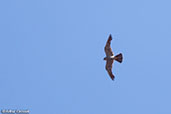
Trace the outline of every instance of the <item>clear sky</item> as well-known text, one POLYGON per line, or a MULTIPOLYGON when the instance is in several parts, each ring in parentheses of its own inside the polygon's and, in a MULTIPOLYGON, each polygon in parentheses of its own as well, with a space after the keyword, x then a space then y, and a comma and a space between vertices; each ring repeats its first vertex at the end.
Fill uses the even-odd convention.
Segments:
POLYGON ((81 0, 1 0, 0 3, 0 89, 0 109, 29 109, 31 114, 171 114, 171 59, 171 1, 169 0, 81 0), (112 44, 112 48, 115 54, 122 52, 124 58, 122 64, 115 62, 113 68, 113 72, 116 76, 115 81, 112 81, 105 70, 105 61, 103 61, 104 54, 104 46, 110 33, 113 37, 112 44))

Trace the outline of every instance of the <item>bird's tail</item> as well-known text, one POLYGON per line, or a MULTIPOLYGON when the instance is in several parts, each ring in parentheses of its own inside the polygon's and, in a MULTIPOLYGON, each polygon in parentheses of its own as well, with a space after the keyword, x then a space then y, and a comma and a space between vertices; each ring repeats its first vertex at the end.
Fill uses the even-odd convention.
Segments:
POLYGON ((120 54, 119 54, 114 57, 116 61, 119 61, 117 62, 122 63, 123 57, 121 52, 120 54))

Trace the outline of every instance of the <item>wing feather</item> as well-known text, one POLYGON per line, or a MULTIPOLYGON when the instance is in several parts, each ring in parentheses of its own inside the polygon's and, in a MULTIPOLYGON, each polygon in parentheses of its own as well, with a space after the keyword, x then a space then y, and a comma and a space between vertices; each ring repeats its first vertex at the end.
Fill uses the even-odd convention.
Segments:
POLYGON ((112 72, 112 68, 113 60, 107 60, 106 65, 106 69, 108 73, 112 80, 114 80, 115 77, 112 72))
POLYGON ((114 55, 112 49, 110 45, 111 44, 112 36, 110 34, 109 37, 105 46, 105 50, 106 56, 113 56, 114 55))

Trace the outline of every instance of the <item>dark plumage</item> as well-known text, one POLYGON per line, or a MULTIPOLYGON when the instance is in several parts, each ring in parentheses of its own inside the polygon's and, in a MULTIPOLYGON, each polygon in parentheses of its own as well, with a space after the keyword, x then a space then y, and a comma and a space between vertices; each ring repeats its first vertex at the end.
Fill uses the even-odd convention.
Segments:
POLYGON ((110 34, 109 37, 107 41, 106 45, 104 49, 105 49, 106 57, 103 59, 106 60, 106 69, 108 73, 112 80, 114 80, 115 77, 112 72, 112 65, 114 61, 115 60, 119 62, 120 63, 122 63, 123 57, 122 58, 122 53, 118 54, 119 55, 114 56, 114 54, 110 45, 111 43, 112 37, 110 34))

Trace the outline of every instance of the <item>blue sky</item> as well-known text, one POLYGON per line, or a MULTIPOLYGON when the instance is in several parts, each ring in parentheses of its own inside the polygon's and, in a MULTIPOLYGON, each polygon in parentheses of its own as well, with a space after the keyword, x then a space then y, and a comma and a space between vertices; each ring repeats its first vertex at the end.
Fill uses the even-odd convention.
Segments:
POLYGON ((171 64, 171 44, 171 22, 170 7, 171 1, 167 0, 86 0, 82 1, 76 0, 0 0, 0 7, 0 88, 1 92, 0 99, 0 109, 29 109, 31 114, 122 114, 171 114, 171 93, 170 89, 171 85, 171 72, 170 68, 171 64), (116 76, 115 81, 112 81, 105 70, 105 61, 103 61, 104 54, 104 46, 110 33, 113 37, 112 44, 112 48, 116 55, 122 51, 124 59, 122 64, 115 62, 113 68, 113 72, 116 76))

